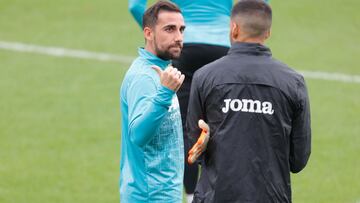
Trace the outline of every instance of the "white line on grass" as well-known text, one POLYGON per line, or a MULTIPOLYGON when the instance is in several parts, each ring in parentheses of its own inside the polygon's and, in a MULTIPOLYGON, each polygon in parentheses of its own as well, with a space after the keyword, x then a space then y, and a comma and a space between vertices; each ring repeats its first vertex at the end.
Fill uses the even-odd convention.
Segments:
MULTIPOLYGON (((17 42, 12 42, 0 41, 0 49, 13 51, 20 52, 25 52, 42 54, 54 56, 59 57, 70 57, 75 58, 90 59, 104 61, 112 61, 124 63, 130 64, 134 59, 134 57, 122 55, 118 55, 106 53, 92 52, 84 50, 80 50, 68 49, 60 47, 47 47, 30 44, 26 44, 17 42)), ((306 78, 313 79, 325 80, 330 81, 338 81, 348 83, 360 83, 360 75, 351 75, 340 73, 334 73, 318 71, 311 71, 299 70, 306 78)))
POLYGON ((30 44, 25 44, 17 42, 12 42, 0 41, 0 49, 15 51, 20 52, 26 52, 42 54, 54 56, 59 57, 69 57, 76 58, 91 59, 103 61, 112 61, 126 63, 131 63, 131 62, 134 58, 135 57, 124 56, 105 53, 93 52, 82 50, 80 50, 68 49, 60 47, 47 47, 30 44))
POLYGON ((334 81, 338 81, 348 83, 359 83, 360 85, 360 76, 358 75, 350 75, 341 73, 337 73, 333 72, 334 73, 327 72, 315 71, 311 71, 299 70, 300 73, 304 75, 305 78, 323 80, 334 81))

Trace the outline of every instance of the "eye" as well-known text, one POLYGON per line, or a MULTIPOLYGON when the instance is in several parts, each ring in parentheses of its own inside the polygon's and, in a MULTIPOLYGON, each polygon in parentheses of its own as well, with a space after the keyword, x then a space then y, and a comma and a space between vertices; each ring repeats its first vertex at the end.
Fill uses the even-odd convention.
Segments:
POLYGON ((174 31, 174 27, 170 26, 171 27, 166 27, 165 30, 166 32, 170 32, 174 31))
POLYGON ((185 29, 185 27, 181 27, 180 30, 181 33, 183 33, 185 29))

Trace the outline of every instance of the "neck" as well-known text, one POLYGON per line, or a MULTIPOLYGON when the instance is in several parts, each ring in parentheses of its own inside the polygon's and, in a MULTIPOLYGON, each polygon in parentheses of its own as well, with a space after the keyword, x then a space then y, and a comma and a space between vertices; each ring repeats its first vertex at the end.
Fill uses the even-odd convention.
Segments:
POLYGON ((264 45, 265 41, 265 39, 263 38, 254 38, 242 37, 238 37, 238 38, 233 40, 234 42, 238 42, 251 43, 256 43, 264 45))
POLYGON ((144 49, 149 52, 156 56, 157 56, 157 55, 153 46, 151 46, 149 42, 146 42, 144 49))

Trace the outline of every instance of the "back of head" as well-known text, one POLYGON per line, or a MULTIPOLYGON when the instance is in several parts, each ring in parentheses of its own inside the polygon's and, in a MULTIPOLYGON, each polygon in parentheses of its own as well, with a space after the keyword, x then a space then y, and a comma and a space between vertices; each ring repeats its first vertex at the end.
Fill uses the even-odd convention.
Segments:
POLYGON ((159 13, 161 12, 159 11, 165 11, 176 12, 181 13, 181 11, 177 5, 171 2, 167 1, 160 0, 146 10, 143 16, 143 23, 142 28, 148 27, 152 28, 156 25, 159 13))
POLYGON ((240 28, 243 34, 244 34, 249 38, 259 38, 263 37, 267 38, 269 34, 272 22, 272 11, 269 5, 262 0, 241 0, 235 4, 232 10, 231 16, 231 20, 237 24, 240 28))

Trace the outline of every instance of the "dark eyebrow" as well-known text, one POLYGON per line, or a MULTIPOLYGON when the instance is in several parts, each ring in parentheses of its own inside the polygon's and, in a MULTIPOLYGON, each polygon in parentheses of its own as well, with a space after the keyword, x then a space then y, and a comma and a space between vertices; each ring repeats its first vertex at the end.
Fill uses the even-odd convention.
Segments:
MULTIPOLYGON (((164 29, 171 28, 175 29, 176 27, 176 25, 170 24, 168 25, 166 25, 162 28, 164 29)), ((184 30, 186 26, 185 27, 184 25, 180 27, 180 30, 184 30)))
POLYGON ((163 29, 172 28, 176 28, 176 25, 170 24, 169 25, 165 25, 163 28, 163 29))

